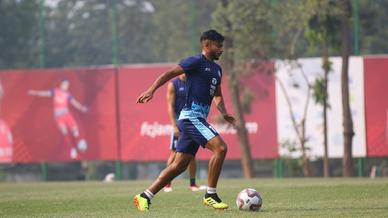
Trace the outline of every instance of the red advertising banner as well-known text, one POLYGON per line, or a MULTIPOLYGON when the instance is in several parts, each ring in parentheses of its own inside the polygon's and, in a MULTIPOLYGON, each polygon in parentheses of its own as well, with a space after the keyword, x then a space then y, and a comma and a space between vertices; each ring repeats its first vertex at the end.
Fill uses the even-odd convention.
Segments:
POLYGON ((1 100, 0 125, 0 161, 9 162, 67 161, 78 160, 113 160, 118 159, 116 119, 115 77, 113 69, 101 68, 88 68, 86 69, 60 69, 38 70, 19 70, 1 71, 0 78, 3 92, 1 100))
POLYGON ((364 69, 365 91, 365 102, 367 146, 367 157, 379 157, 388 156, 388 95, 384 94, 386 92, 388 85, 388 57, 366 57, 364 60, 364 69))
MULTIPOLYGON (((166 64, 162 65, 135 65, 120 68, 119 76, 121 131, 121 159, 135 161, 166 160, 170 152, 169 147, 171 131, 172 128, 167 113, 166 90, 166 85, 160 88, 156 93, 151 101, 145 104, 136 104, 137 97, 150 86, 155 79, 162 73, 175 66, 171 64, 166 64)), ((251 106, 250 113, 245 116, 251 147, 252 156, 256 159, 261 158, 274 158, 278 157, 278 148, 276 130, 275 84, 274 77, 263 73, 258 73, 244 80, 242 87, 249 89, 254 99, 251 106)), ((208 120, 220 134, 228 145, 228 150, 227 159, 240 159, 240 151, 239 142, 235 130, 226 124, 217 123, 217 111, 213 105, 208 120)), ((228 81, 224 75, 222 85, 226 106, 231 113, 233 112, 228 90, 228 81)), ((197 159, 209 159, 211 152, 205 149, 200 148, 197 155, 197 159)))

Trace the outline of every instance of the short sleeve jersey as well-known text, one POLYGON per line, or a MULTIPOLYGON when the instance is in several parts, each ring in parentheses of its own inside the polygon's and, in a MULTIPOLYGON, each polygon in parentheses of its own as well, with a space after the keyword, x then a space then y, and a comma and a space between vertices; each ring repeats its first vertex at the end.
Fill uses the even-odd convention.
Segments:
POLYGON ((198 53, 198 55, 186 58, 182 60, 179 64, 185 72, 186 76, 186 98, 185 105, 180 114, 179 119, 202 118, 206 119, 210 110, 211 103, 215 93, 217 86, 221 84, 222 72, 221 68, 218 64, 213 61, 208 60, 204 55, 198 53))
POLYGON ((174 87, 175 93, 175 106, 174 110, 177 118, 179 117, 180 113, 183 108, 185 104, 186 94, 186 82, 180 79, 181 78, 177 78, 173 80, 172 83, 174 87))
POLYGON ((51 90, 52 93, 54 105, 54 111, 57 111, 68 110, 68 105, 69 99, 70 101, 72 97, 68 91, 64 91, 58 88, 51 90))

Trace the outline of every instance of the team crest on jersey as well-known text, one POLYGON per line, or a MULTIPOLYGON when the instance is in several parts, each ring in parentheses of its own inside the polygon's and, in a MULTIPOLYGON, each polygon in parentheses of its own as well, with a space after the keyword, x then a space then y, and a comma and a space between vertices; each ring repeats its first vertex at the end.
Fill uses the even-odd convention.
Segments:
POLYGON ((217 79, 216 78, 212 78, 212 84, 215 85, 217 84, 217 79))

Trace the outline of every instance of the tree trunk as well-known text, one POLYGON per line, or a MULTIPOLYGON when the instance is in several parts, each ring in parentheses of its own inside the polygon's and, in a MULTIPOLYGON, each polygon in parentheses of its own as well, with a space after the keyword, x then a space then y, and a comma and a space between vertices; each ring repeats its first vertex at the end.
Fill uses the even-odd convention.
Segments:
POLYGON ((324 152, 323 167, 323 171, 324 177, 328 177, 330 176, 329 167, 328 148, 328 144, 327 123, 327 116, 328 102, 327 104, 328 98, 328 76, 330 69, 329 55, 328 48, 328 44, 325 42, 323 46, 323 59, 324 79, 324 93, 325 95, 323 101, 323 126, 324 146, 324 152))
MULTIPOLYGON (((226 70, 229 74, 229 85, 230 93, 234 110, 236 114, 236 119, 238 124, 237 131, 240 143, 241 155, 241 162, 245 178, 252 178, 253 176, 252 160, 248 135, 245 125, 245 121, 241 104, 239 90, 239 80, 236 74, 234 67, 233 41, 233 39, 227 34, 232 34, 232 25, 230 21, 225 18, 227 31, 224 45, 225 49, 224 56, 226 70)), ((226 10, 228 6, 228 0, 223 0, 222 5, 226 10)))
POLYGON ((232 102, 238 124, 237 131, 240 143, 241 159, 242 166, 245 178, 253 178, 252 160, 249 142, 248 135, 245 125, 245 121, 241 104, 238 85, 239 82, 233 69, 228 69, 230 70, 229 75, 230 75, 229 80, 229 85, 232 102))
MULTIPOLYGON (((302 130, 301 131, 300 142, 302 150, 303 166, 303 172, 305 177, 310 177, 312 176, 312 172, 309 158, 306 152, 306 148, 305 145, 306 141, 306 137, 305 133, 306 127, 305 120, 306 116, 305 115, 303 119, 301 122, 301 126, 302 130)), ((307 106, 308 104, 308 100, 306 104, 307 106)))
POLYGON ((350 8, 351 6, 349 0, 342 0, 339 2, 342 10, 341 21, 341 54, 342 60, 341 83, 342 98, 343 118, 343 124, 344 130, 343 134, 344 138, 344 145, 343 168, 343 176, 348 177, 353 175, 352 152, 352 139, 354 135, 353 129, 353 125, 350 106, 349 97, 349 89, 348 85, 349 83, 348 72, 348 68, 350 51, 349 47, 350 41, 350 33, 349 20, 351 15, 350 12, 350 8))
POLYGON ((308 87, 305 106, 303 116, 303 118, 298 125, 295 115, 293 111, 291 100, 283 83, 278 77, 275 77, 279 84, 282 92, 284 94, 287 104, 292 124, 294 130, 298 140, 301 147, 303 164, 303 174, 307 177, 312 176, 312 170, 311 172, 310 162, 307 154, 305 145, 306 141, 305 130, 305 122, 307 115, 307 110, 309 103, 309 98, 311 86, 309 84, 305 74, 302 71, 302 74, 305 80, 308 87))

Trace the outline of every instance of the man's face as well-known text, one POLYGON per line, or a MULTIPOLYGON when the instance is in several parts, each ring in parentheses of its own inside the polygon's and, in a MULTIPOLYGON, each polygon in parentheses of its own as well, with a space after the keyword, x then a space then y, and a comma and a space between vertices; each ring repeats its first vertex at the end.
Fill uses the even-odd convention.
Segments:
POLYGON ((219 41, 213 41, 209 40, 207 45, 208 51, 208 52, 210 56, 213 60, 218 60, 221 55, 223 52, 223 42, 219 41))
POLYGON ((181 74, 179 77, 182 81, 186 81, 186 75, 185 74, 181 74))
POLYGON ((69 86, 70 85, 68 80, 63 80, 60 85, 60 88, 64 91, 68 90, 69 86))

